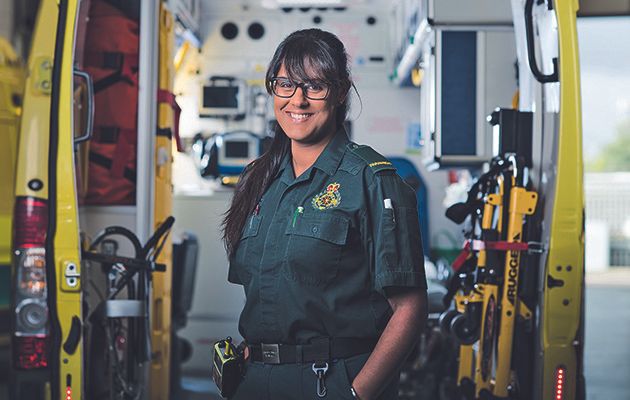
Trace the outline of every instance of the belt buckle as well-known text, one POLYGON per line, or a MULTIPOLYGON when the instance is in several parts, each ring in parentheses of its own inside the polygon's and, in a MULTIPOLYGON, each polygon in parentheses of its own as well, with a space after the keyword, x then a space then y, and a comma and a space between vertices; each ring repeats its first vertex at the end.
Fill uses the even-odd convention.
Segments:
POLYGON ((279 348, 279 344, 265 344, 261 344, 262 355, 262 359, 263 363, 274 364, 280 364, 279 348))

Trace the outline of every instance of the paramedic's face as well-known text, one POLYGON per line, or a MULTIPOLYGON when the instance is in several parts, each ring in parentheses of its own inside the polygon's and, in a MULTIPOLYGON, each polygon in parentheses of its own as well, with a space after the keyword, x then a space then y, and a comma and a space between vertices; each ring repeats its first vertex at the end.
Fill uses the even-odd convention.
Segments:
MULTIPOLYGON (((274 112, 277 120, 281 128, 291 140, 306 144, 317 143, 335 132, 335 109, 330 103, 330 94, 326 99, 318 100, 313 100, 306 97, 302 87, 297 87, 294 94, 290 98, 285 98, 274 95, 274 112)), ((283 64, 276 75, 279 78, 289 78, 283 64)))

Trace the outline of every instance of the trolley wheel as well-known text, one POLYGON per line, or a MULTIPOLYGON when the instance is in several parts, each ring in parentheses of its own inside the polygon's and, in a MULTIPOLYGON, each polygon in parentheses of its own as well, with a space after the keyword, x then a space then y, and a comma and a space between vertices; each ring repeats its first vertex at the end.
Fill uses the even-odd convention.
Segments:
POLYGON ((440 316, 438 322, 441 332, 445 335, 450 335, 451 331, 450 329, 451 327, 451 322, 455 316, 460 315, 460 313, 456 310, 451 309, 453 310, 444 311, 440 316))
POLYGON ((468 378, 464 378, 460 381, 459 385, 459 389, 460 393, 462 399, 469 400, 475 400, 475 385, 473 381, 468 378))
POLYGON ((461 344, 466 345, 470 345, 476 342, 479 338, 480 332, 479 325, 474 323, 470 318, 468 318, 463 314, 459 314, 452 319, 450 326, 450 330, 452 334, 461 344))

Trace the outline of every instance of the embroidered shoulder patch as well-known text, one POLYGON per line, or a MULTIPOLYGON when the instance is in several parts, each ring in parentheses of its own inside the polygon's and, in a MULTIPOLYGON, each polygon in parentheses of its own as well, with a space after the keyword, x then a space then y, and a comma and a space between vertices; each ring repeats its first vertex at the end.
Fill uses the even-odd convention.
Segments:
POLYGON ((341 201, 341 195, 339 191, 340 187, 339 183, 335 182, 327 185, 326 189, 317 195, 313 198, 311 203, 314 209, 323 210, 338 207, 341 201))
POLYGON ((371 170, 375 173, 386 170, 397 170, 390 161, 370 147, 368 146, 351 143, 347 146, 351 152, 360 158, 367 163, 371 170))

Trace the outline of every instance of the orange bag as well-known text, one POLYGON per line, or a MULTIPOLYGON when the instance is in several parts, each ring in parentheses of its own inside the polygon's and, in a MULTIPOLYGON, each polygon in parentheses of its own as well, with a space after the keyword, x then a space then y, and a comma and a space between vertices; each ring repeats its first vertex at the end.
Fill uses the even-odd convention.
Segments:
POLYGON ((93 78, 95 98, 94 133, 90 142, 88 176, 89 180, 85 204, 92 205, 135 205, 136 177, 138 80, 139 22, 131 19, 118 9, 103 1, 93 0, 91 4, 84 59, 85 69, 93 78))

